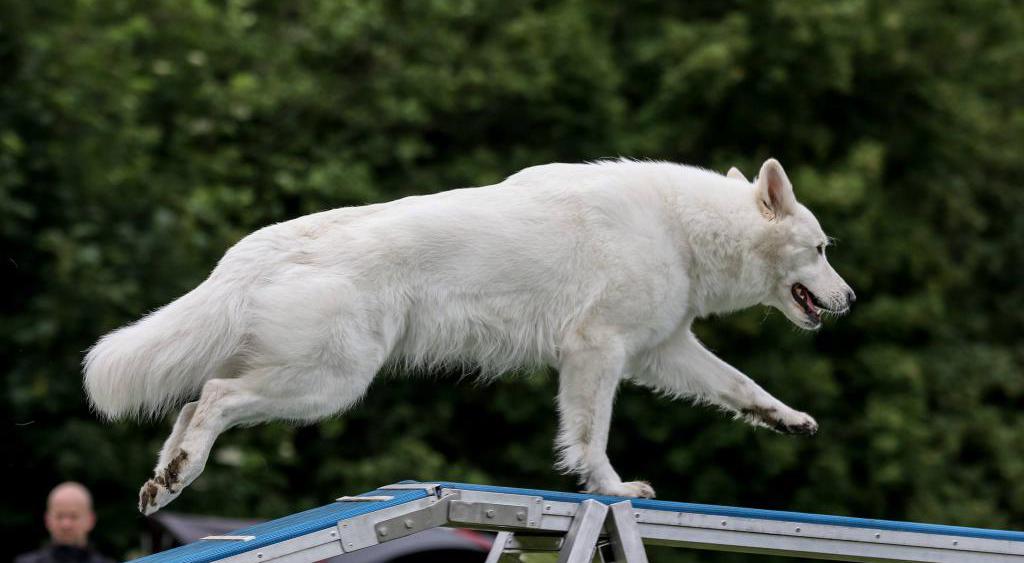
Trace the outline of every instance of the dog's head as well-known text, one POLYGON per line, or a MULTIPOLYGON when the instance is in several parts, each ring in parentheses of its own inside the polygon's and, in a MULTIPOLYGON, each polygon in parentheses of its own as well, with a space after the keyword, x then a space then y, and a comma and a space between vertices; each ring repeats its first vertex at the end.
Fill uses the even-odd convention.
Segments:
MULTIPOLYGON (((781 165, 775 159, 769 159, 762 166, 758 176, 753 183, 757 206, 766 225, 759 249, 770 266, 771 288, 763 303, 772 306, 783 312, 791 322, 802 328, 811 330, 820 329, 822 314, 845 314, 855 300, 855 294, 850 287, 829 264, 826 255, 829 240, 814 216, 806 207, 796 201, 791 183, 781 165)), ((727 173, 730 177, 742 179, 742 174, 734 168, 727 173)))

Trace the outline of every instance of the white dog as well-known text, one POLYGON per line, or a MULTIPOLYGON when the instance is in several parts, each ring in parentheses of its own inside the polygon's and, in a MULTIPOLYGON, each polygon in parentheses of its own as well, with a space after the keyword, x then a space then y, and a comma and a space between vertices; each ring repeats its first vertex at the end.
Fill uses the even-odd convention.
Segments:
POLYGON ((461 189, 374 205, 321 212, 258 230, 229 250, 206 281, 184 296, 136 322, 104 336, 85 357, 85 386, 95 408, 106 417, 157 416, 188 399, 161 451, 154 476, 140 491, 140 509, 148 515, 170 502, 203 471, 215 438, 228 428, 279 419, 310 422, 342 412, 354 404, 383 367, 424 368, 471 366, 492 377, 525 366, 553 365, 559 370, 559 468, 579 474, 588 492, 647 498, 655 494, 646 482, 623 482, 605 455, 613 400, 618 384, 626 378, 668 394, 720 406, 754 424, 785 432, 812 434, 818 426, 810 416, 789 407, 701 346, 691 331, 693 319, 762 304, 775 306, 800 328, 818 329, 822 312, 846 313, 855 295, 825 259, 828 240, 811 212, 796 201, 790 182, 778 161, 766 160, 753 184, 734 169, 726 176, 674 163, 621 161, 530 167, 491 187, 461 189))

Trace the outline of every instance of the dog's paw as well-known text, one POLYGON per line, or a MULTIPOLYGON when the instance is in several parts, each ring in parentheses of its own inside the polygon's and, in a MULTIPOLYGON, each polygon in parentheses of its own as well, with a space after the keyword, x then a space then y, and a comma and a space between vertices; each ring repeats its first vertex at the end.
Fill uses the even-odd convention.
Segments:
POLYGON ((754 424, 765 427, 780 433, 791 434, 812 435, 817 432, 818 425, 814 419, 808 414, 787 408, 783 410, 770 407, 752 407, 742 411, 743 418, 754 424))
POLYGON ((175 499, 180 493, 185 484, 181 483, 181 473, 188 460, 188 453, 180 450, 168 465, 162 469, 158 468, 154 477, 146 482, 139 491, 139 511, 146 515, 152 514, 175 499))
POLYGON ((783 414, 774 420, 773 429, 781 433, 807 435, 812 435, 816 433, 818 428, 818 424, 810 415, 797 411, 792 410, 783 414))
POLYGON ((177 497, 181 493, 180 488, 176 491, 169 489, 161 478, 155 478, 147 481, 140 490, 139 497, 139 511, 143 514, 147 516, 159 510, 177 497))
POLYGON ((798 415, 797 420, 793 423, 788 423, 784 425, 784 432, 791 434, 810 435, 814 435, 818 429, 818 424, 811 416, 804 413, 797 413, 798 415))
POLYGON ((649 483, 642 481, 637 481, 633 482, 626 482, 604 486, 597 489, 588 491, 590 493, 613 496, 636 498, 655 498, 655 492, 649 483))

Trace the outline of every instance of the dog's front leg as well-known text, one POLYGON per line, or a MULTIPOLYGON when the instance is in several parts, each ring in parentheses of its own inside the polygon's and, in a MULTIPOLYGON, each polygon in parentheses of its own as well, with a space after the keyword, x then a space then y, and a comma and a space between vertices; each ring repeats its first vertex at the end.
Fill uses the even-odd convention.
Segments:
POLYGON ((557 443, 559 454, 558 468, 579 474, 587 492, 626 497, 654 497, 654 490, 645 482, 623 482, 612 466, 606 452, 614 396, 622 376, 625 363, 624 354, 613 345, 605 347, 569 352, 564 355, 559 367, 559 390, 558 401, 560 417, 560 428, 557 443))
POLYGON ((814 434, 819 426, 811 416, 791 408, 772 396, 751 379, 714 355, 701 344, 688 328, 683 328, 666 343, 652 351, 638 358, 636 365, 631 366, 636 382, 676 396, 685 397, 714 404, 736 413, 749 423, 785 433, 814 434))

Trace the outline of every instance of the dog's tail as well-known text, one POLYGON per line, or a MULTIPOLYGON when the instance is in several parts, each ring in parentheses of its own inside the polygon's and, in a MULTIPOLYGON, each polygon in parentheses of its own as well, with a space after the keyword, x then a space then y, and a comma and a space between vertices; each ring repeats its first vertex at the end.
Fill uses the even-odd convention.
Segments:
POLYGON ((212 277, 189 293, 138 321, 105 335, 88 352, 84 360, 84 386, 95 410, 110 419, 162 415, 184 398, 194 395, 206 381, 221 372, 241 350, 244 332, 244 303, 238 293, 212 277))

